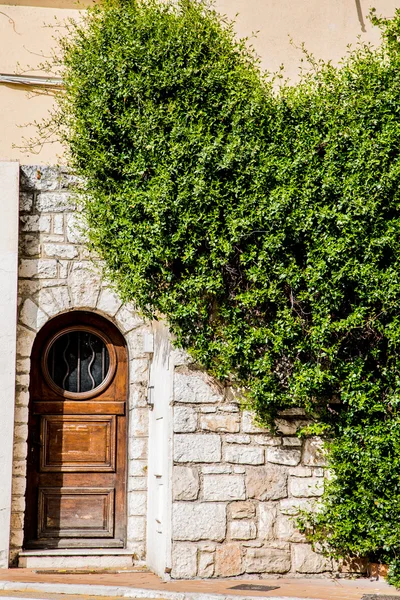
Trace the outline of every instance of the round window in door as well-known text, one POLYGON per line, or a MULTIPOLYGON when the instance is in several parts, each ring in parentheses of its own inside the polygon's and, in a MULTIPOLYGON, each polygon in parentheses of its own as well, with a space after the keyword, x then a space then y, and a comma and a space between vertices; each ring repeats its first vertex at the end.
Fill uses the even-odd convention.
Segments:
POLYGON ((115 350, 109 339, 98 331, 88 327, 77 326, 68 328, 57 333, 49 342, 43 355, 42 366, 43 372, 48 384, 53 390, 67 398, 86 399, 98 394, 110 383, 115 371, 115 350))

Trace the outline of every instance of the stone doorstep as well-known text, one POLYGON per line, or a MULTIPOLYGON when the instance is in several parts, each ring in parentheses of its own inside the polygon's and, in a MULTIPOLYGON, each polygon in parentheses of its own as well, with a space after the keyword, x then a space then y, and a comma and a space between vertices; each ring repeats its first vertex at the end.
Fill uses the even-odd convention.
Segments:
POLYGON ((69 549, 65 550, 61 549, 54 549, 52 550, 36 550, 22 551, 19 553, 18 566, 21 568, 46 569, 85 568, 121 568, 132 567, 134 563, 133 554, 132 550, 120 549, 69 549))
MULTIPOLYGON (((203 593, 164 591, 151 589, 98 585, 92 585, 84 584, 80 585, 72 584, 28 583, 0 581, 0 590, 9 591, 32 592, 44 594, 59 594, 132 598, 147 600, 256 600, 260 600, 260 596, 234 595, 203 593)), ((313 598, 286 596, 268 596, 268 600, 329 600, 326 598, 317 599, 313 598)), ((30 598, 30 600, 44 600, 42 597, 40 598, 30 598)), ((5 596, 0 596, 3 600, 5 600, 5 596)), ((15 600, 15 597, 8 599, 15 600)))

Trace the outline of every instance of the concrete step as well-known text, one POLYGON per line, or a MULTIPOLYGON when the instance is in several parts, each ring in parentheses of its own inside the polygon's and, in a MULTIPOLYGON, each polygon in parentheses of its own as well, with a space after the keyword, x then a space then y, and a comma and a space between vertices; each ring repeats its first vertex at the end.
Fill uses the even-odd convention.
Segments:
POLYGON ((134 565, 133 553, 131 550, 121 549, 50 549, 48 550, 31 550, 21 551, 19 555, 18 566, 22 568, 43 569, 55 570, 58 569, 88 569, 92 568, 99 569, 132 568, 134 565))

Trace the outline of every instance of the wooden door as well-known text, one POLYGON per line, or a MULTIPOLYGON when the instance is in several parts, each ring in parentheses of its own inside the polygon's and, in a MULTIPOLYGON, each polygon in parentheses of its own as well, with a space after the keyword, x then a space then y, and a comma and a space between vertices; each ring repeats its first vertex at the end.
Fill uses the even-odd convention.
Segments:
POLYGON ((126 405, 128 385, 127 352, 123 337, 109 321, 89 312, 71 312, 49 321, 38 334, 32 352, 30 390, 27 481, 24 548, 70 548, 123 547, 125 543, 126 519, 126 405))

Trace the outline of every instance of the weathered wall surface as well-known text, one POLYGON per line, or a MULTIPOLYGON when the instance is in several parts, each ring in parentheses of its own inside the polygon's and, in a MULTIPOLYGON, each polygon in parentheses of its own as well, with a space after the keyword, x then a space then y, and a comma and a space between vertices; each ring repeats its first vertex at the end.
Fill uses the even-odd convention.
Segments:
POLYGON ((296 435, 297 429, 306 422, 297 409, 290 411, 277 421, 281 435, 273 436, 266 430, 255 426, 251 412, 241 411, 231 388, 219 389, 205 374, 183 363, 175 368, 174 385, 174 456, 173 479, 173 535, 172 576, 176 578, 241 576, 245 574, 272 575, 321 575, 330 573, 333 567, 331 561, 314 552, 296 527, 293 519, 300 509, 312 508, 323 493, 325 473, 321 444, 317 437, 301 441, 296 435))
MULTIPOLYGON (((304 42, 308 50, 317 57, 336 62, 346 53, 348 43, 357 43, 357 37, 375 44, 379 43, 379 31, 369 23, 367 16, 371 5, 376 7, 378 14, 391 17, 398 4, 395 0, 376 0, 372 3, 364 0, 221 0, 216 0, 215 4, 218 11, 236 21, 235 29, 240 37, 248 36, 261 60, 261 67, 274 72, 284 63, 286 76, 293 80, 297 78, 302 55, 298 47, 304 42)), ((51 55, 51 51, 55 46, 54 36, 58 30, 63 31, 62 24, 69 17, 80 18, 75 0, 18 0, 12 5, 0 0, 1 9, 0 22, 0 35, 2 51, 0 55, 0 73, 28 72, 38 74, 37 65, 51 55)), ((46 117, 53 103, 51 96, 28 95, 29 88, 12 85, 0 85, 0 159, 19 159, 23 163, 57 163, 63 149, 57 144, 47 144, 41 149, 39 157, 23 150, 23 139, 36 134, 32 122, 46 117)), ((77 5, 84 8, 86 0, 77 5)))
POLYGON ((128 484, 128 548, 137 559, 141 560, 145 557, 148 421, 148 412, 146 400, 148 376, 148 355, 143 352, 143 336, 148 329, 130 306, 122 304, 114 292, 107 288, 102 280, 100 266, 97 261, 90 258, 84 246, 79 216, 70 193, 70 186, 75 180, 66 170, 53 168, 28 166, 21 168, 20 199, 19 309, 17 337, 17 379, 15 419, 11 538, 11 558, 15 560, 23 543, 23 525, 25 505, 25 486, 27 449, 30 352, 36 333, 49 318, 72 309, 89 309, 105 316, 115 323, 126 339, 129 355, 130 390, 129 395, 128 484))

